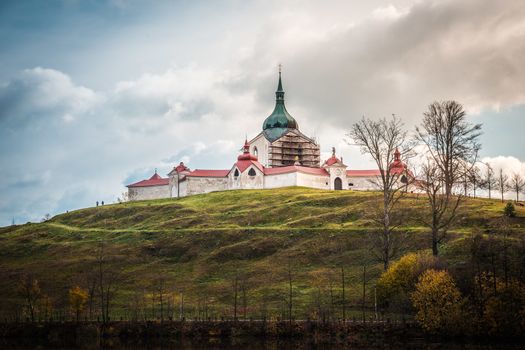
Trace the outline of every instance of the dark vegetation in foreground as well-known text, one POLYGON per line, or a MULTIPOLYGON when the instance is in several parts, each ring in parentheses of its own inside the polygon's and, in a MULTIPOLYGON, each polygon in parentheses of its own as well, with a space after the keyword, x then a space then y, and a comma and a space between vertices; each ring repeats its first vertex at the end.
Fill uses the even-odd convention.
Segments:
POLYGON ((400 243, 397 259, 411 252, 418 252, 418 256, 410 255, 382 276, 383 268, 370 246, 370 236, 378 230, 369 214, 382 198, 375 192, 336 192, 297 188, 286 188, 277 190, 229 191, 176 199, 126 203, 80 210, 57 216, 43 223, 0 228, 0 307, 2 320, 10 322, 94 320, 104 324, 120 319, 141 322, 148 320, 266 319, 275 323, 289 319, 339 322, 343 320, 411 319, 415 315, 429 333, 452 332, 467 316, 480 321, 468 332, 498 336, 513 336, 525 326, 523 287, 525 275, 525 209, 517 206, 514 217, 504 217, 503 212, 505 204, 494 200, 469 198, 463 201, 456 221, 441 245, 439 259, 424 258, 431 249, 430 234, 424 223, 427 198, 408 194, 400 200, 397 214, 403 219, 397 233, 400 243), (423 296, 415 302, 414 292, 428 290, 445 290, 443 304, 453 309, 435 308, 423 296), (457 318, 443 317, 442 310, 457 312, 457 318), (448 273, 426 276, 429 269, 448 273), (440 321, 425 325, 425 317, 440 321), (503 324, 510 327, 500 329, 493 324, 503 324), (419 284, 424 274, 426 284, 419 284))

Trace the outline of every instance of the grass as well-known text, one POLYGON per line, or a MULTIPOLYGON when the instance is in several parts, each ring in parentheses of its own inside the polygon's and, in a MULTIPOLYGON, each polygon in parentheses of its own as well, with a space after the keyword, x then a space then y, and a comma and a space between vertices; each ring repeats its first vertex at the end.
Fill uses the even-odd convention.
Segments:
MULTIPOLYGON (((88 208, 59 215, 44 223, 20 225, 0 228, 0 277, 4 282, 0 287, 0 305, 4 311, 12 309, 22 302, 15 287, 22 274, 33 274, 40 282, 43 292, 52 296, 56 310, 67 305, 67 290, 74 285, 84 285, 89 275, 94 271, 96 251, 101 243, 122 272, 115 304, 120 313, 140 293, 152 299, 158 277, 164 275, 174 303, 183 291, 189 312, 195 309, 204 296, 208 299, 210 314, 230 315, 233 295, 232 286, 235 274, 241 276, 247 288, 249 313, 256 314, 266 302, 275 316, 282 310, 287 292, 287 269, 290 264, 293 273, 294 301, 298 315, 304 315, 318 303, 318 291, 326 304, 327 290, 331 280, 339 299, 341 265, 345 267, 347 279, 347 297, 352 305, 360 301, 363 265, 367 265, 370 289, 381 272, 381 266, 374 258, 367 237, 376 228, 366 214, 378 206, 379 193, 371 192, 343 191, 338 192, 293 187, 273 190, 251 190, 218 192, 178 199, 142 201, 88 208)), ((492 223, 501 216, 505 204, 496 200, 467 199, 462 207, 459 219, 442 249, 446 261, 458 263, 467 258, 466 239, 474 232, 490 232, 492 223)), ((401 229, 408 236, 401 252, 429 250, 429 233, 420 219, 426 208, 425 198, 410 194, 400 204, 400 212, 405 220, 401 229)), ((517 206, 518 216, 515 220, 515 232, 519 236, 525 229, 525 209, 517 206)))

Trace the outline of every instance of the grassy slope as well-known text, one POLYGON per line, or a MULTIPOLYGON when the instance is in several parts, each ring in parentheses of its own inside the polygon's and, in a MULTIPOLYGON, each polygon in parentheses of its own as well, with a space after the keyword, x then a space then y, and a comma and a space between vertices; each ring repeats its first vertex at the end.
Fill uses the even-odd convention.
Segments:
MULTIPOLYGON (((246 276, 250 309, 256 312, 265 294, 270 301, 270 308, 278 311, 286 294, 286 269, 289 261, 292 265, 297 309, 307 310, 315 301, 317 284, 326 287, 331 277, 339 289, 339 266, 346 266, 349 299, 357 301, 360 295, 362 266, 367 263, 372 286, 382 267, 375 261, 368 244, 367 233, 374 229, 373 224, 364 214, 377 206, 378 194, 370 192, 338 192, 296 188, 274 190, 227 191, 176 199, 134 202, 80 210, 57 216, 45 223, 0 228, 0 276, 5 282, 0 287, 1 307, 15 303, 14 285, 21 273, 33 273, 41 281, 42 289, 56 299, 56 304, 65 299, 67 288, 82 281, 94 268, 94 258, 99 242, 105 242, 108 255, 115 256, 124 271, 125 279, 120 282, 119 305, 129 303, 134 292, 153 290, 152 282, 160 275, 166 276, 170 291, 184 290, 189 307, 205 294, 211 299, 213 312, 226 313, 232 298, 232 276, 237 272, 246 276)), ((466 259, 468 253, 462 244, 472 231, 487 230, 492 221, 501 215, 503 204, 495 200, 469 199, 462 208, 461 218, 443 249, 444 258, 453 263, 466 259)), ((402 212, 405 218, 403 229, 408 236, 404 252, 429 248, 428 232, 417 218, 426 209, 423 197, 410 196, 401 202, 402 212)), ((519 207, 518 234, 525 228, 525 210, 519 207)))

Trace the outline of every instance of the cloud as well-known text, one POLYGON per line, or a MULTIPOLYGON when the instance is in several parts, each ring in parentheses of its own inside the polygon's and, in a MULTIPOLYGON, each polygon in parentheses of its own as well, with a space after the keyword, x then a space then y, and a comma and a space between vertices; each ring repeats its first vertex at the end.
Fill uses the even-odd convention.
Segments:
MULTIPOLYGON (((478 113, 486 109, 496 109, 525 102, 525 92, 521 86, 525 76, 525 67, 522 63, 525 51, 525 8, 520 1, 457 0, 419 2, 408 8, 398 8, 393 5, 373 11, 373 15, 345 27, 301 39, 298 44, 286 38, 287 29, 275 23, 265 28, 275 28, 258 42, 253 55, 245 60, 254 65, 267 66, 268 56, 273 54, 284 62, 286 82, 293 82, 295 99, 308 108, 304 112, 310 120, 317 120, 321 114, 324 121, 345 125, 363 115, 380 116, 396 113, 412 123, 417 121, 427 105, 434 100, 455 99, 465 104, 469 112, 478 113)), ((316 15, 312 13, 303 20, 302 26, 316 28, 316 15)))
MULTIPOLYGON (((525 7, 517 0, 414 1, 396 0, 385 4, 378 1, 360 2, 334 2, 330 7, 315 1, 227 3, 219 14, 213 6, 206 10, 186 4, 179 20, 173 20, 178 11, 151 12, 137 20, 136 3, 118 1, 113 4, 130 15, 109 30, 107 37, 80 41, 73 56, 47 51, 42 59, 47 62, 63 62, 57 69, 42 68, 40 61, 0 84, 0 177, 0 225, 9 223, 12 217, 37 220, 47 212, 53 213, 94 204, 95 200, 113 201, 124 189, 124 184, 150 176, 155 167, 163 175, 182 159, 192 168, 229 168, 246 136, 253 137, 260 131, 263 120, 272 111, 276 81, 276 64, 282 62, 287 109, 298 121, 302 132, 318 138, 325 156, 333 145, 351 168, 368 168, 372 162, 344 142, 346 130, 363 115, 381 117, 395 113, 403 118, 409 127, 418 122, 427 105, 434 100, 453 98, 463 103, 471 114, 489 110, 503 111, 508 107, 525 103, 525 92, 522 87, 525 76, 525 7)), ((486 158, 513 171, 524 171, 517 158, 501 157, 486 158)), ((516 118, 514 129, 525 128, 523 118, 516 118)), ((502 114, 494 113, 501 120, 499 127, 505 124, 502 114)), ((76 25, 89 22, 74 17, 76 25)), ((89 30, 75 29, 80 33, 93 33, 89 30)), ((27 63, 32 57, 23 55, 27 63)), ((491 154, 506 154, 500 150, 491 154)))
POLYGON ((484 157, 481 161, 486 164, 490 164, 493 169, 494 169, 496 173, 499 173, 499 170, 502 169, 504 173, 510 176, 515 173, 521 174, 525 179, 525 162, 518 159, 518 158, 510 156, 498 156, 494 157, 484 157))
POLYGON ((96 95, 92 90, 82 86, 75 86, 67 75, 55 70, 37 67, 32 69, 26 69, 14 79, 0 87, 0 121, 10 126, 30 123, 72 121, 78 116, 85 115, 100 101, 101 97, 96 95))

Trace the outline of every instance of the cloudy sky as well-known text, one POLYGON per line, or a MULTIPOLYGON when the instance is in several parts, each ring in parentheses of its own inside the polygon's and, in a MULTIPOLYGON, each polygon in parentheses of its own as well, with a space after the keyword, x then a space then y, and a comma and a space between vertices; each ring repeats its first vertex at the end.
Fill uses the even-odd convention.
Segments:
POLYGON ((334 145, 352 169, 371 167, 370 161, 344 142, 345 132, 360 116, 380 117, 398 114, 412 131, 428 104, 435 100, 455 99, 464 104, 472 121, 484 124, 482 158, 508 170, 525 172, 525 3, 521 0, 283 1, 262 0, 200 1, 36 1, 0 1, 0 226, 38 220, 44 215, 94 205, 96 200, 112 203, 125 189, 124 185, 150 176, 156 167, 162 175, 182 159, 192 168, 230 168, 246 135, 253 138, 261 129, 262 122, 273 109, 278 63, 282 63, 287 106, 305 134, 318 137, 325 155, 334 145))

